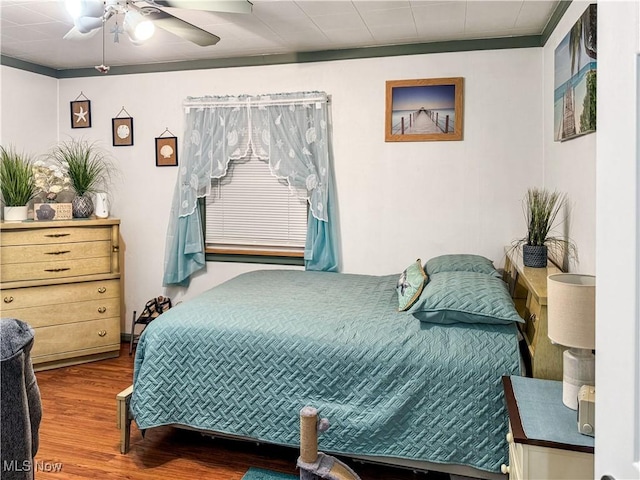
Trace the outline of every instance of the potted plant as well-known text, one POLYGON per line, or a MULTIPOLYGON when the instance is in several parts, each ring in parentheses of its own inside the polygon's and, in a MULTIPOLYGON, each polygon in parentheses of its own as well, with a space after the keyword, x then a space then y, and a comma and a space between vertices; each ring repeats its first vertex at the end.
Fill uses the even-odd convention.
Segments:
POLYGON ((12 147, 7 148, 0 146, 0 190, 4 207, 4 217, 5 221, 21 221, 27 219, 28 203, 37 193, 37 189, 32 168, 32 161, 30 157, 16 151, 12 147))
POLYGON ((111 182, 111 174, 114 170, 114 165, 109 155, 95 144, 79 139, 71 139, 71 140, 59 143, 50 154, 52 159, 64 168, 70 180, 71 186, 76 193, 72 201, 72 210, 74 218, 88 218, 94 211, 94 205, 90 194, 105 193, 111 182))
POLYGON ((530 188, 523 201, 523 209, 527 225, 527 237, 514 241, 514 248, 522 244, 523 252, 523 262, 525 266, 543 268, 547 266, 547 260, 550 248, 555 258, 560 258, 565 254, 570 256, 575 254, 575 245, 570 239, 554 236, 552 233, 557 226, 558 214, 566 204, 566 195, 556 192, 552 192, 545 189, 530 188))

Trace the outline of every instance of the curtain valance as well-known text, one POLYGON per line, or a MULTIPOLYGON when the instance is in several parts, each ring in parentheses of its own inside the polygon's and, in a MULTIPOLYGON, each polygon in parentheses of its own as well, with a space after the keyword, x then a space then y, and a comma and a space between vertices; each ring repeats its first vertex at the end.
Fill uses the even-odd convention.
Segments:
POLYGON ((211 179, 225 177, 231 160, 247 157, 249 152, 268 162, 272 175, 286 181, 292 193, 308 201, 310 212, 305 259, 307 269, 337 271, 335 228, 330 220, 332 188, 327 97, 324 92, 302 92, 253 96, 220 96, 190 97, 184 102, 185 114, 185 131, 182 156, 185 160, 180 168, 175 190, 167 239, 164 284, 182 284, 193 273, 205 266, 202 228, 197 204, 198 198, 210 195, 211 179), (316 225, 317 221, 332 225, 316 225))

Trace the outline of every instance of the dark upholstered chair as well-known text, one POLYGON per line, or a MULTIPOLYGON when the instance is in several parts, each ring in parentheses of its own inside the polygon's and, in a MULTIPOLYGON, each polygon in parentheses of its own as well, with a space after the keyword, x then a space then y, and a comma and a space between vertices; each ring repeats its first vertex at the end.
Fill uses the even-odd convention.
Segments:
POLYGON ((34 340, 34 330, 21 320, 2 318, 0 322, 0 435, 1 439, 0 450, 0 477, 4 480, 20 480, 33 479, 35 466, 34 458, 38 448, 38 432, 42 414, 40 394, 31 361, 30 353, 34 340))

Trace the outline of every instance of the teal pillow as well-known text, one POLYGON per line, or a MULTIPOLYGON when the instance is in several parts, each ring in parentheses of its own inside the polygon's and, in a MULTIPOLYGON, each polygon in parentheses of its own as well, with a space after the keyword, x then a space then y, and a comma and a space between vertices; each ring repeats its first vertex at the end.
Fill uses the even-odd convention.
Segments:
POLYGON ((417 259, 415 263, 411 264, 408 268, 403 271, 397 283, 396 289, 398 293, 399 311, 403 311, 409 309, 419 297, 424 287, 427 277, 422 266, 421 260, 417 259))
POLYGON ((428 260, 425 266, 426 274, 431 275, 443 272, 460 271, 474 272, 488 274, 500 278, 500 275, 495 268, 492 261, 480 255, 468 254, 448 254, 435 257, 428 260))
POLYGON ((419 298, 408 311, 421 321, 441 324, 464 323, 506 324, 513 322, 524 322, 516 310, 512 299, 507 290, 507 286, 501 279, 483 273, 458 271, 456 272, 442 272, 429 276, 429 282, 423 290, 419 298))

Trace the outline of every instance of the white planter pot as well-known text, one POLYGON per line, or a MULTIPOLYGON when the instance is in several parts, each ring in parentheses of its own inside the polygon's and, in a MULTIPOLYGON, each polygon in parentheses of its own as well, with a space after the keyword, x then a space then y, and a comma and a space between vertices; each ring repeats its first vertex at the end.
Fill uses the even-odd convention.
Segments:
POLYGON ((16 222, 23 221, 28 219, 28 206, 4 206, 4 221, 9 222, 16 222))

